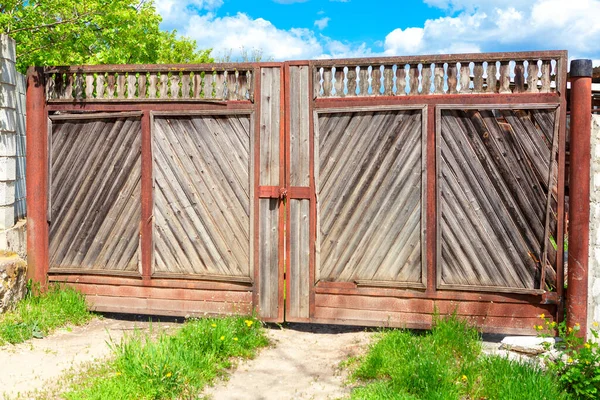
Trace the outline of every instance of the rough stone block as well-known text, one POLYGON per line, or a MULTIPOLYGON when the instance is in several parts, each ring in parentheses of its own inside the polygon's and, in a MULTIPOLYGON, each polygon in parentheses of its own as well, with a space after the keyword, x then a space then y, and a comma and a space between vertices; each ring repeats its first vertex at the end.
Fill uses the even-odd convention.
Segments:
POLYGON ((0 181, 14 181, 16 178, 16 157, 0 157, 0 181))
POLYGON ((0 37, 0 57, 6 59, 10 60, 14 62, 16 61, 16 41, 7 35, 3 34, 0 37))
POLYGON ((23 299, 26 293, 27 279, 27 263, 17 255, 5 252, 0 253, 0 314, 12 308, 19 300, 23 299))
POLYGON ((503 349, 531 355, 537 355, 545 352, 551 348, 555 343, 555 338, 543 338, 532 336, 506 336, 501 343, 501 348, 503 349))
POLYGON ((25 260, 27 259, 27 219, 21 219, 12 228, 4 230, 0 230, 0 249, 2 249, 16 253, 25 260))

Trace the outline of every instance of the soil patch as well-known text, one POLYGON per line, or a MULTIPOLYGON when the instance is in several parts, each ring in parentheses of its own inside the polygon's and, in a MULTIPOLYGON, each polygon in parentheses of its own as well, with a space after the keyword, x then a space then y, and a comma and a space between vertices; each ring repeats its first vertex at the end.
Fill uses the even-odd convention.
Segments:
MULTIPOLYGON (((84 326, 62 329, 43 339, 33 339, 17 345, 8 345, 0 347, 0 398, 22 397, 27 399, 26 393, 46 388, 48 384, 54 383, 68 370, 79 365, 107 357, 111 352, 108 344, 111 339, 118 342, 126 332, 131 332, 135 329, 150 329, 150 323, 145 320, 139 320, 106 318, 93 320, 84 326)), ((152 322, 153 329, 166 328, 177 324, 176 322, 162 323, 152 322)))
POLYGON ((272 346, 261 351, 256 359, 242 362, 226 381, 219 382, 204 392, 207 398, 217 400, 230 400, 247 399, 251 400, 288 399, 338 399, 348 394, 350 389, 344 384, 347 374, 339 368, 340 362, 352 356, 356 356, 365 352, 373 334, 362 328, 327 325, 288 324, 284 327, 272 326, 267 330, 272 346))

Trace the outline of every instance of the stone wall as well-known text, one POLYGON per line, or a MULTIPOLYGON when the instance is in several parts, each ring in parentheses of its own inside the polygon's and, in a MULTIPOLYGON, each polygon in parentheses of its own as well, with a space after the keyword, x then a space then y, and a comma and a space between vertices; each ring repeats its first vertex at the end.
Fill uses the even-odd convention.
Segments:
POLYGON ((588 326, 593 328, 593 322, 600 322, 600 115, 593 115, 592 120, 591 145, 591 157, 590 212, 589 275, 588 300, 588 326))
POLYGON ((16 70, 16 52, 14 40, 5 35, 0 35, 0 250, 13 251, 26 258, 26 239, 25 230, 26 224, 23 220, 17 223, 18 218, 24 218, 26 214, 25 203, 25 100, 26 85, 25 77, 16 70))

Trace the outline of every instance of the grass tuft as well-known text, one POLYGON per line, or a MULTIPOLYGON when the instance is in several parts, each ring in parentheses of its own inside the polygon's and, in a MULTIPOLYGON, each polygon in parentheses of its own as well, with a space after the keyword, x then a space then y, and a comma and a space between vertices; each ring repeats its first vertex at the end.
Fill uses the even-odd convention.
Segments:
POLYGON ((198 395, 206 384, 229 368, 234 357, 251 358, 255 356, 257 349, 267 345, 268 341, 259 322, 253 318, 230 317, 192 320, 188 321, 175 334, 159 333, 155 339, 149 335, 137 332, 118 343, 111 343, 114 358, 95 370, 83 383, 79 382, 61 396, 69 400, 88 399, 157 399, 190 398, 198 395))
POLYGON ((57 328, 67 325, 80 325, 89 321, 94 316, 88 310, 84 295, 67 286, 52 283, 44 293, 33 293, 29 291, 25 299, 19 302, 14 310, 0 315, 0 346, 7 343, 14 344, 20 343, 32 338, 43 338, 57 328))
POLYGON ((432 330, 424 335, 405 330, 391 330, 382 332, 377 342, 372 345, 369 351, 358 364, 351 377, 362 385, 353 390, 352 399, 447 400, 478 399, 512 400, 516 399, 559 400, 568 398, 561 390, 555 375, 541 370, 534 365, 522 363, 495 356, 482 356, 480 335, 476 330, 455 316, 437 320, 432 330))

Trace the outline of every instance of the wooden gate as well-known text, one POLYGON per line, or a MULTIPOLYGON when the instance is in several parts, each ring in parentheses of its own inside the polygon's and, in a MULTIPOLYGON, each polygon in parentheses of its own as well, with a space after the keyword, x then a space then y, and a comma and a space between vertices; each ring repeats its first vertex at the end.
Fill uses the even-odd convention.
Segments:
POLYGON ((566 60, 566 52, 539 52, 274 63, 149 66, 92 66, 30 70, 28 102, 44 105, 28 119, 29 168, 28 175, 29 204, 29 260, 39 277, 68 282, 84 292, 96 310, 174 315, 257 313, 264 321, 294 321, 417 327, 430 327, 434 313, 458 312, 488 331, 530 333, 539 313, 556 316, 562 303, 566 60))
POLYGON ((434 314, 458 313, 490 332, 532 333, 541 313, 557 318, 562 303, 563 269, 566 52, 541 52, 537 53, 484 54, 368 59, 328 60, 286 64, 287 136, 288 247, 286 319, 292 321, 429 328, 434 314))

